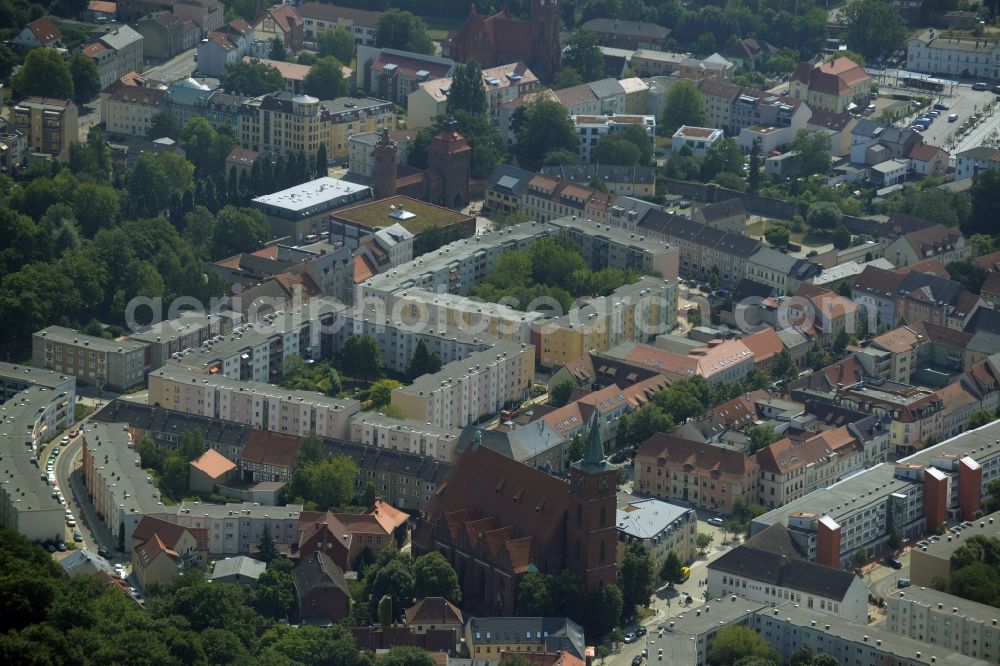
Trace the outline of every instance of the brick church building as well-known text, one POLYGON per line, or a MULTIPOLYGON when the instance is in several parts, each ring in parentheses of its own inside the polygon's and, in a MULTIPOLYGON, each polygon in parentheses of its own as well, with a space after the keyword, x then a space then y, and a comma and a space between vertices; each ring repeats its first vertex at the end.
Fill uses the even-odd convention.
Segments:
POLYGON ((374 165, 373 178, 373 192, 376 200, 397 195, 404 195, 444 207, 460 209, 470 202, 469 188, 471 163, 471 148, 455 127, 454 121, 450 121, 432 140, 427 147, 427 169, 421 170, 404 165, 398 165, 396 160, 397 146, 389 137, 388 130, 384 130, 373 150, 374 165))
POLYGON ((556 575, 566 568, 581 578, 589 592, 616 581, 616 492, 617 470, 606 463, 597 420, 591 424, 584 458, 572 465, 569 483, 479 445, 480 436, 467 448, 424 506, 412 535, 413 556, 439 551, 458 572, 465 610, 485 615, 508 616, 517 613, 518 586, 522 577, 530 571, 556 575))
POLYGON ((559 40, 560 14, 559 0, 532 0, 531 21, 523 21, 510 17, 505 9, 490 17, 478 14, 474 4, 470 6, 469 15, 465 23, 442 43, 443 54, 459 63, 475 59, 484 69, 516 62, 524 62, 541 81, 551 83, 558 73, 561 52, 559 40))

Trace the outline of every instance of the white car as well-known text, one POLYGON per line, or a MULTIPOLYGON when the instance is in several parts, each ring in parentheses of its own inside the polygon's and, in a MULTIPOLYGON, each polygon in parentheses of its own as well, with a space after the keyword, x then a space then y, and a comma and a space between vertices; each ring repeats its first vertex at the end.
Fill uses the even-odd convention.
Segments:
POLYGON ((717 527, 722 525, 723 521, 720 517, 714 517, 709 519, 706 522, 709 524, 717 527))
POLYGON ((67 436, 63 436, 60 441, 63 445, 69 444, 70 440, 71 439, 67 436))
POLYGON ((71 528, 75 528, 76 526, 76 521, 71 518, 66 521, 67 526, 71 528))

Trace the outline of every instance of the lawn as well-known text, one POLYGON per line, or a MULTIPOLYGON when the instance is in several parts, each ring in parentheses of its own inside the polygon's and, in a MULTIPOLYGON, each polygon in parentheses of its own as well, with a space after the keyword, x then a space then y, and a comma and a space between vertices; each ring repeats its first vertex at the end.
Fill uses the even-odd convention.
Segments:
POLYGON ((428 35, 432 40, 439 41, 444 40, 448 34, 458 29, 465 21, 464 19, 441 17, 423 17, 428 26, 428 35))

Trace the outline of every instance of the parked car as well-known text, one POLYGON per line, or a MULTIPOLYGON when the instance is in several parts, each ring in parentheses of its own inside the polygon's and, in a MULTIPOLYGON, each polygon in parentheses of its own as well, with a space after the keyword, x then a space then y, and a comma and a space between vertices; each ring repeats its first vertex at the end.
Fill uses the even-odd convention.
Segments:
POLYGON ((717 527, 722 525, 723 521, 720 517, 714 517, 709 519, 706 522, 709 524, 717 527))
POLYGON ((82 543, 83 541, 83 537, 82 535, 79 531, 75 531, 73 535, 74 542, 78 543, 82 543))
POLYGON ((61 552, 65 552, 67 549, 67 547, 65 543, 61 541, 59 541, 56 546, 57 550, 61 552))
POLYGON ((647 635, 647 630, 643 625, 642 627, 641 625, 637 627, 636 632, 637 636, 640 637, 647 635))
POLYGON ((947 104, 940 102, 935 104, 933 108, 936 110, 941 111, 947 111, 949 108, 947 104))
POLYGON ((983 82, 977 82, 972 85, 972 90, 979 91, 987 91, 988 87, 987 83, 983 82))
POLYGON ((76 520, 71 518, 66 521, 67 526, 71 528, 77 527, 76 526, 76 520))
POLYGON ((60 441, 63 445, 65 445, 69 443, 70 439, 68 436, 63 436, 60 441))
POLYGON ((898 570, 902 568, 903 564, 894 558, 890 557, 885 559, 885 564, 893 569, 898 570))
POLYGON ((634 657, 633 658, 631 664, 633 666, 641 666, 642 662, 642 657, 638 655, 634 657))
POLYGON ((51 457, 55 458, 54 457, 58 455, 60 451, 60 447, 54 447, 52 451, 51 457))
POLYGON ((953 113, 948 116, 948 121, 949 123, 956 122, 958 118, 958 114, 954 113, 953 113))
POLYGON ((909 587, 911 583, 911 582, 909 578, 900 578, 897 583, 898 588, 902 588, 909 587))
POLYGON ((635 631, 630 630, 624 633, 624 643, 631 643, 635 641, 637 637, 635 631))
POLYGON ((71 429, 68 434, 70 438, 76 438, 80 432, 76 429, 71 429))
POLYGON ((104 558, 106 559, 110 557, 110 553, 105 549, 102 547, 97 550, 99 556, 104 558))
POLYGON ((50 553, 54 553, 56 552, 56 548, 54 545, 50 544, 47 547, 47 551, 50 553))

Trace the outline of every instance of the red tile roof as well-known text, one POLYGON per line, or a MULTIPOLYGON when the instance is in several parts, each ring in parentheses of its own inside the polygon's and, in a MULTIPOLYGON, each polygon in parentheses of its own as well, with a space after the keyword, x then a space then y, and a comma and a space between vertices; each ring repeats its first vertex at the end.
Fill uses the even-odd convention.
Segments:
POLYGON ((41 45, 46 46, 51 43, 56 41, 62 39, 63 35, 59 29, 49 17, 41 17, 29 23, 26 26, 40 43, 41 45))
POLYGON ((670 468, 682 469, 717 478, 729 478, 741 482, 750 471, 757 467, 757 462, 746 456, 743 452, 685 439, 662 433, 655 433, 641 445, 638 456, 660 460, 670 468))
POLYGON ((461 611, 454 605, 442 597, 427 597, 419 600, 405 611, 406 625, 411 626, 417 624, 430 624, 437 625, 452 624, 463 625, 463 617, 461 611))
POLYGON ((740 340, 754 353, 755 359, 755 363, 763 363, 781 352, 784 348, 781 339, 773 328, 768 327, 744 337, 740 340))
POLYGON ((297 436, 277 433, 256 429, 252 429, 240 457, 242 461, 290 469, 294 467, 301 442, 301 438, 297 436))
POLYGON ((160 519, 150 516, 143 516, 140 520, 132 534, 133 543, 138 542, 145 542, 154 536, 159 536, 167 548, 174 549, 186 532, 189 532, 188 528, 160 519))

